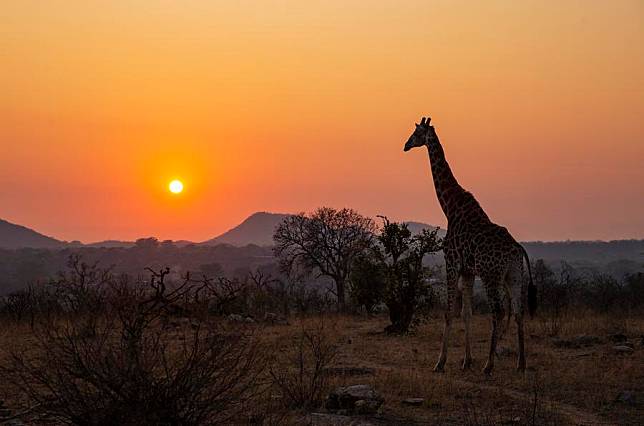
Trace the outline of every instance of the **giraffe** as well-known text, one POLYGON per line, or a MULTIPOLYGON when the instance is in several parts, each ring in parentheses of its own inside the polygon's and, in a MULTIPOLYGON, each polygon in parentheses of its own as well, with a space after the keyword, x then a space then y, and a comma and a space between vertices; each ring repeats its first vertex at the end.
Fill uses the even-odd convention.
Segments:
POLYGON ((494 368, 494 357, 499 336, 499 330, 504 314, 500 290, 506 291, 517 327, 518 350, 517 370, 525 371, 526 365, 523 320, 525 301, 531 317, 536 309, 536 288, 533 284, 528 256, 525 250, 511 235, 506 228, 492 222, 472 194, 461 187, 452 172, 434 127, 430 125, 430 118, 423 117, 404 146, 404 152, 416 147, 426 146, 429 154, 431 172, 439 203, 448 221, 448 225, 443 247, 446 266, 447 294, 447 309, 439 358, 434 368, 434 372, 443 372, 447 357, 447 351, 452 319, 458 316, 460 307, 465 329, 465 349, 462 367, 465 371, 473 366, 470 341, 470 324, 472 313, 472 293, 475 276, 481 277, 492 313, 491 335, 488 357, 483 372, 489 376, 494 368), (523 260, 527 263, 529 285, 524 279, 523 260))

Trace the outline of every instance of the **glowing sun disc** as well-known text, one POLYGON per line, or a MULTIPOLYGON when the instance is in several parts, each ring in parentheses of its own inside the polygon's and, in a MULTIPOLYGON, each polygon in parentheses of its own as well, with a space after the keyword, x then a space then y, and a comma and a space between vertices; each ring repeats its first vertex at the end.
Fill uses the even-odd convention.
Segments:
POLYGON ((183 190, 183 183, 179 180, 174 180, 169 183, 169 189, 171 193, 177 194, 181 193, 183 190))

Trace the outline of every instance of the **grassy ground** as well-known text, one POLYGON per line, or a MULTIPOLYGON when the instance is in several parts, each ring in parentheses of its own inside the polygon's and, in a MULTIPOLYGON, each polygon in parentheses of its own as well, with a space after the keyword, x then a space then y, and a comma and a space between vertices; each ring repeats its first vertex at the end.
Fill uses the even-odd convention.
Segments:
MULTIPOLYGON (((327 332, 337 340, 338 352, 334 365, 372 367, 376 374, 360 377, 334 377, 330 386, 370 383, 385 396, 384 412, 402 423, 427 424, 533 424, 577 424, 644 424, 644 407, 640 399, 639 406, 616 401, 620 392, 629 391, 641 399, 644 395, 644 348, 641 341, 644 330, 644 319, 618 320, 601 316, 570 317, 561 320, 558 338, 561 343, 581 335, 598 336, 598 343, 576 348, 562 348, 548 333, 553 328, 549 321, 536 320, 527 322, 528 371, 525 375, 515 372, 515 329, 511 328, 501 344, 507 354, 498 357, 492 377, 487 377, 481 372, 488 348, 489 318, 478 314, 473 321, 473 354, 475 362, 473 371, 463 372, 460 367, 463 354, 463 330, 460 324, 455 327, 445 373, 439 374, 431 372, 439 352, 442 321, 435 319, 417 328, 413 334, 406 336, 390 336, 381 332, 387 324, 386 318, 333 317, 325 319, 327 332), (630 355, 615 353, 609 335, 624 333, 636 350, 630 355), (424 404, 418 408, 402 405, 401 400, 411 397, 425 398, 424 404)), ((312 327, 320 320, 311 318, 287 327, 274 327, 266 330, 265 338, 285 342, 290 338, 299 327, 312 327)))
MULTIPOLYGON (((515 328, 511 328, 500 345, 504 350, 497 360, 492 378, 481 373, 488 347, 489 317, 475 314, 473 321, 473 353, 475 362, 473 370, 465 372, 460 368, 463 351, 463 330, 460 320, 454 326, 445 374, 435 374, 431 370, 438 356, 442 323, 441 319, 431 319, 406 336, 391 336, 381 332, 388 323, 386 317, 329 316, 290 320, 290 325, 252 325, 267 347, 294 352, 294 343, 302 329, 319 329, 322 321, 325 336, 331 340, 337 352, 331 366, 366 367, 373 369, 373 374, 354 376, 332 375, 326 385, 325 393, 336 385, 371 384, 385 397, 381 415, 367 420, 374 423, 407 424, 644 424, 644 348, 641 341, 644 331, 644 318, 617 319, 609 316, 585 315, 565 317, 555 323, 541 319, 527 321, 527 342, 528 370, 525 375, 515 372, 515 328), (609 336, 619 333, 625 335, 635 349, 630 355, 616 352, 609 336), (598 337, 594 342, 576 346, 574 338, 581 335, 598 337), (411 397, 425 399, 421 406, 413 407, 402 404, 402 400, 411 397), (637 400, 629 402, 619 401, 619 394, 625 391, 633 392, 637 400), (556 338, 551 335, 556 328, 556 338)), ((0 330, 0 348, 27 349, 30 344, 28 327, 4 324, 0 330)), ((14 390, 4 387, 0 377, 0 398, 17 411, 29 404, 17 397, 14 390)), ((293 411, 288 417, 292 423, 302 423, 301 413, 293 411)))

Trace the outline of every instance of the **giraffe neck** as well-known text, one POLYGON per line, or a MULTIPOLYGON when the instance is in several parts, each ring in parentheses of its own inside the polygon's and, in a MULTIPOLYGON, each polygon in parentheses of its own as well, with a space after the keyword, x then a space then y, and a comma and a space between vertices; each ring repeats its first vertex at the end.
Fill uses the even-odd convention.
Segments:
POLYGON ((426 145, 427 146, 435 189, 441 207, 448 220, 453 216, 455 207, 454 200, 463 193, 466 192, 456 180, 446 159, 443 149, 436 135, 434 140, 428 141, 426 145))

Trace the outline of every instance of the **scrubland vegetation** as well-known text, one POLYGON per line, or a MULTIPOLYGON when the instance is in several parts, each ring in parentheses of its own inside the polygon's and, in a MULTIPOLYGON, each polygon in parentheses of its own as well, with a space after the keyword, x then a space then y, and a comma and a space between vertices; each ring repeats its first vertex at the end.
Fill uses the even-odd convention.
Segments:
POLYGON ((463 330, 455 329, 444 375, 430 372, 439 352, 443 308, 442 270, 426 260, 441 249, 437 232, 425 231, 414 236, 405 225, 386 220, 379 227, 354 212, 325 209, 284 222, 276 232, 276 262, 226 274, 225 268, 211 261, 194 273, 156 265, 135 275, 115 272, 113 268, 71 254, 63 271, 45 282, 34 283, 2 299, 0 310, 0 422, 85 425, 130 424, 198 425, 203 424, 602 424, 642 424, 644 418, 644 273, 629 273, 620 280, 605 274, 588 273, 564 264, 555 269, 542 260, 533 260, 534 279, 539 291, 539 314, 527 323, 528 370, 525 375, 515 372, 515 342, 510 331, 499 347, 497 368, 491 378, 480 373, 488 349, 489 319, 483 293, 476 293, 473 333, 474 371, 462 372, 463 330), (362 385, 368 396, 355 403, 343 393, 351 385, 362 385))

